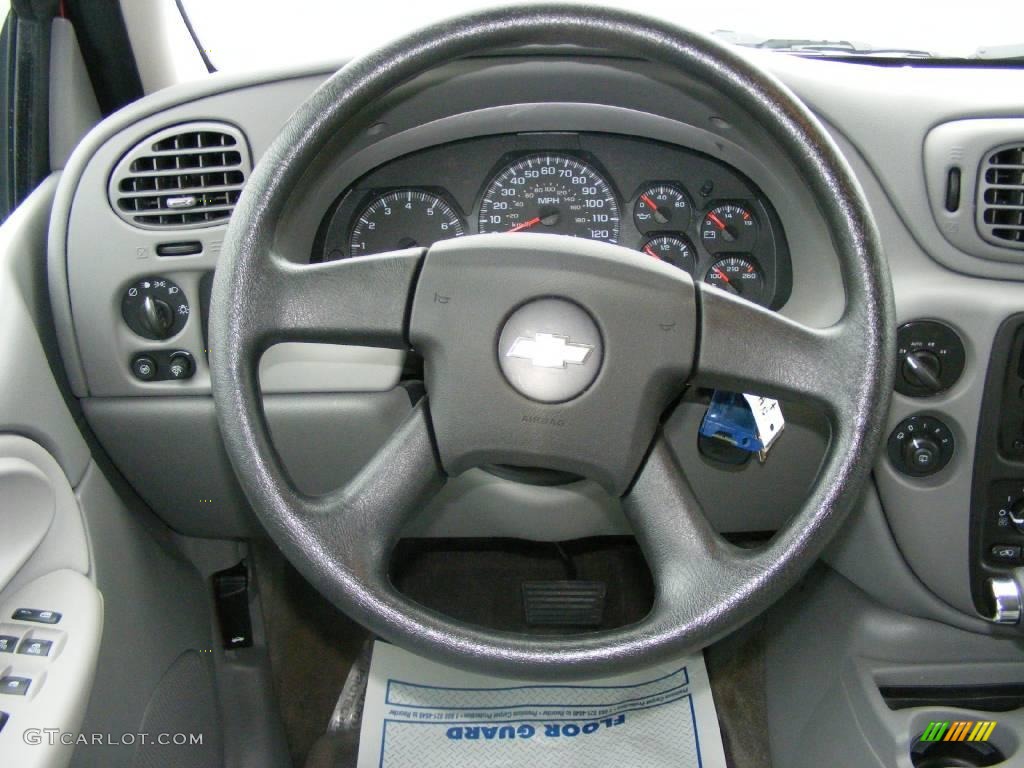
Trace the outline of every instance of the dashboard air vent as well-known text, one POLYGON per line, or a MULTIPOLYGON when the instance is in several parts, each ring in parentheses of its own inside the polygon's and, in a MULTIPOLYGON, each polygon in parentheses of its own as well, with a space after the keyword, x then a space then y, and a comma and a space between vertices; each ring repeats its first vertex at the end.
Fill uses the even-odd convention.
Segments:
POLYGON ((977 194, 977 222, 980 233, 989 242, 1006 247, 1024 249, 1024 143, 1019 145, 999 147, 987 153, 982 161, 977 194))
POLYGON ((251 160, 245 136, 235 127, 222 123, 191 123, 166 129, 147 138, 128 152, 117 165, 111 176, 108 192, 111 206, 123 220, 136 226, 153 229, 176 228, 180 229, 204 227, 226 222, 239 198, 243 185, 251 170, 251 160))

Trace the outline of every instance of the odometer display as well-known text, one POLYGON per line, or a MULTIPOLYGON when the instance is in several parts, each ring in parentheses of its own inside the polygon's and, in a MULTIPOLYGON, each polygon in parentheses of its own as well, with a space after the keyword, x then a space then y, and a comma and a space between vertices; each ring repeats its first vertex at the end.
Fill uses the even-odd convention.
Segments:
POLYGON ((508 166, 495 176, 488 186, 481 204, 479 216, 479 232, 484 233, 507 232, 542 232, 566 235, 614 243, 618 243, 620 228, 620 210, 618 202, 610 186, 602 176, 590 166, 572 157, 555 154, 544 154, 523 158, 508 166))

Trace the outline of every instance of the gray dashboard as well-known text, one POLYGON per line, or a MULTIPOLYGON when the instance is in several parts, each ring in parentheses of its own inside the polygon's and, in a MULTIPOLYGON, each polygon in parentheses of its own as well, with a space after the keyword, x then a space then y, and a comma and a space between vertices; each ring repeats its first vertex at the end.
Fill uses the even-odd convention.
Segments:
MULTIPOLYGON (((134 227, 112 209, 107 192, 113 170, 128 151, 166 127, 218 121, 239 130, 256 161, 290 114, 327 73, 294 72, 257 77, 220 76, 155 94, 105 121, 84 140, 67 165, 58 191, 49 244, 51 293, 65 368, 96 435, 135 488, 172 526, 184 533, 215 537, 246 537, 259 532, 236 485, 216 434, 201 312, 202 281, 216 265, 223 224, 177 232, 134 227), (196 308, 173 338, 155 341, 138 337, 124 323, 121 301, 128 287, 149 277, 170 278, 196 308), (132 372, 133 355, 189 350, 196 370, 186 381, 140 381, 132 372), (158 246, 183 240, 199 243, 198 253, 161 257, 158 246)), ((1024 72, 881 67, 750 53, 792 87, 831 129, 865 189, 885 240, 901 320, 939 319, 957 331, 966 349, 966 371, 951 389, 925 400, 896 394, 890 417, 892 427, 917 412, 940 416, 954 434, 957 450, 947 467, 927 478, 909 478, 881 455, 865 507, 885 511, 882 526, 851 525, 847 535, 884 537, 885 568, 837 554, 837 569, 872 592, 920 592, 916 609, 950 622, 951 612, 975 629, 969 556, 973 460, 989 352, 1000 322, 1024 306, 1024 252, 950 236, 949 222, 933 209, 946 168, 930 169, 925 147, 928 134, 947 122, 1021 114, 1024 72)), ((461 61, 408 84, 381 105, 370 130, 342 137, 296 199, 283 255, 301 262, 331 252, 330 235, 344 243, 352 216, 374 190, 427 184, 421 177, 402 182, 387 172, 418 153, 515 136, 530 149, 560 150, 568 135, 592 137, 590 152, 608 166, 615 141, 653 142, 733 170, 780 232, 774 308, 809 324, 823 326, 838 318, 845 298, 831 246, 812 198, 763 137, 712 91, 643 62, 591 56, 506 57, 461 61), (345 211, 332 236, 332 216, 345 211)), ((411 404, 402 385, 404 355, 393 351, 290 345, 270 350, 260 369, 267 407, 284 461, 304 491, 319 492, 343 483, 411 404)), ((706 405, 697 396, 681 404, 665 428, 712 520, 724 532, 774 531, 795 508, 814 475, 828 435, 822 419, 795 404, 784 404, 790 426, 767 462, 738 468, 719 465, 697 452, 696 429, 706 405)), ((500 535, 558 539, 627 531, 617 505, 586 482, 552 488, 525 486, 476 470, 458 478, 409 530, 414 535, 500 535)), ((623 217, 631 216, 638 183, 620 191, 623 217)), ((460 213, 468 223, 479 213, 469 194, 460 213)), ((1024 142, 1024 120, 1003 120, 1014 134, 1024 142)), ((489 166, 473 177, 474 190, 488 178, 489 166)), ((679 179, 669 171, 650 178, 679 179)), ((973 193, 973 174, 963 194, 973 193)))

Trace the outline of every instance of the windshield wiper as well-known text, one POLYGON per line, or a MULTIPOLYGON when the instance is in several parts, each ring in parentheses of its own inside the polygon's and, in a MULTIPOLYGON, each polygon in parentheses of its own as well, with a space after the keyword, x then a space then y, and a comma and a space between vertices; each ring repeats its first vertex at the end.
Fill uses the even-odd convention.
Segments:
POLYGON ((765 38, 724 30, 716 30, 712 34, 734 44, 747 47, 808 56, 831 57, 931 58, 933 53, 920 49, 879 47, 843 40, 765 38))

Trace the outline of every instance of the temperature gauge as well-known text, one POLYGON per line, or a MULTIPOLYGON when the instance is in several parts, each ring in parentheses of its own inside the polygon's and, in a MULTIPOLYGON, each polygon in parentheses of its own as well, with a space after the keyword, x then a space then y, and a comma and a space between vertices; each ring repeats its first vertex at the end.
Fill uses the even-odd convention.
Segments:
POLYGON ((664 261, 688 272, 692 275, 695 271, 696 261, 693 248, 687 239, 680 236, 667 235, 653 238, 646 241, 641 249, 645 253, 650 256, 664 261))
POLYGON ((646 233, 662 230, 686 230, 690 220, 690 206, 684 193, 677 186, 669 184, 657 184, 645 188, 638 197, 634 211, 634 220, 639 232, 646 233))
POLYGON ((739 256, 730 256, 719 260, 712 265, 705 276, 705 282, 757 304, 766 304, 764 279, 761 273, 752 261, 747 258, 739 256))
POLYGON ((705 215, 700 229, 701 239, 706 248, 713 253, 725 250, 738 251, 748 251, 752 249, 757 236, 757 224, 751 212, 744 207, 734 204, 724 204, 714 208, 705 215))

